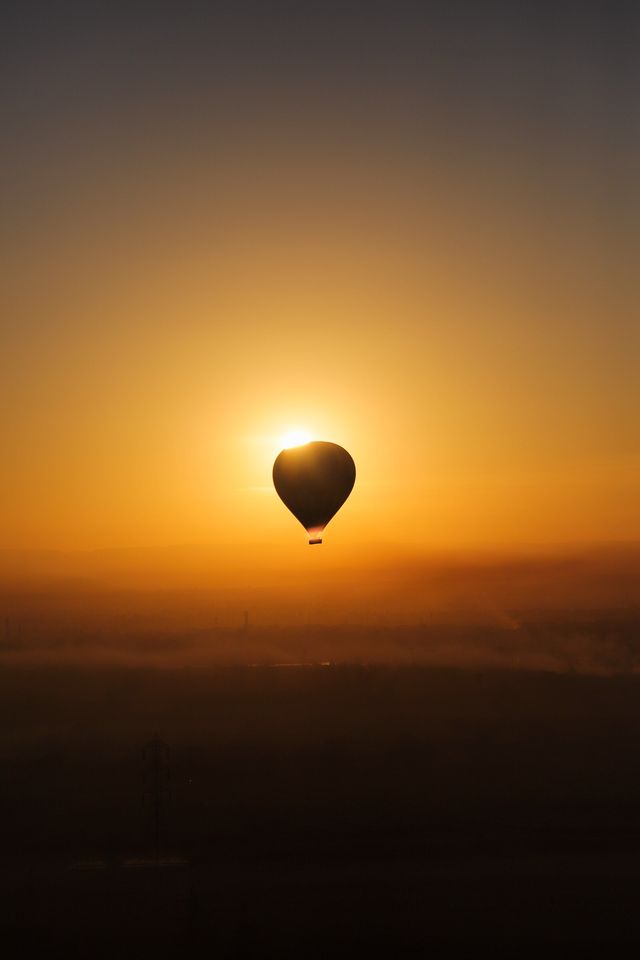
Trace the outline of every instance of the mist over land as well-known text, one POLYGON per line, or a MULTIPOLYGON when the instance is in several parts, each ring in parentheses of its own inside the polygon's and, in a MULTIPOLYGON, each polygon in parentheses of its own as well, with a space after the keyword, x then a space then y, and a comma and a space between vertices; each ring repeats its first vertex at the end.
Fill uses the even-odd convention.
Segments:
POLYGON ((0 658, 6 662, 53 663, 106 663, 171 667, 268 663, 408 663, 608 672, 635 670, 640 594, 640 546, 629 544, 536 551, 423 554, 372 550, 357 572, 347 576, 339 563, 326 568, 293 567, 267 547, 247 566, 239 554, 223 548, 201 547, 65 553, 5 552, 0 555, 0 658))
POLYGON ((640 548, 633 544, 426 554, 371 549, 354 574, 306 547, 297 566, 266 545, 248 563, 239 550, 204 547, 62 553, 6 551, 0 555, 0 762, 3 773, 0 926, 8 945, 97 955, 173 956, 207 947, 227 959, 266 950, 268 955, 324 957, 342 943, 356 950, 413 951, 440 944, 522 945, 592 941, 620 945, 640 941, 633 880, 640 851, 636 827, 640 777, 632 746, 640 736, 640 548), (159 829, 154 834, 149 749, 156 734, 166 746, 166 791, 159 792, 159 829))

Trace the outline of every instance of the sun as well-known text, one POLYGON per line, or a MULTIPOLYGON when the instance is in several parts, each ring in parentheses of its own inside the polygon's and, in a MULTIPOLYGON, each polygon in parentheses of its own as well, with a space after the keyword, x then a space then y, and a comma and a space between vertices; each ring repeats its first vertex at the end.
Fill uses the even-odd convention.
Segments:
POLYGON ((301 429, 296 429, 287 432, 280 437, 280 445, 282 449, 286 449, 304 445, 310 442, 313 438, 309 432, 301 429))

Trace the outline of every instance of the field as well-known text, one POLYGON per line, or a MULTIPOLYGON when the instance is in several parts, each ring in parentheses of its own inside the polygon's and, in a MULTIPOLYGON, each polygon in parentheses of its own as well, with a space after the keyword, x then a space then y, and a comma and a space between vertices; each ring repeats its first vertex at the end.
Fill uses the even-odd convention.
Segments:
POLYGON ((5 940, 80 956, 113 956, 124 951, 176 954, 190 944, 219 955, 313 955, 381 949, 390 954, 458 942, 524 947, 541 943, 639 942, 638 898, 640 767, 635 748, 640 736, 639 679, 635 674, 602 676, 509 670, 320 665, 305 667, 246 667, 170 670, 98 667, 5 667, 2 674, 2 922, 5 940), (154 782, 152 751, 142 749, 157 733, 163 742, 154 782))

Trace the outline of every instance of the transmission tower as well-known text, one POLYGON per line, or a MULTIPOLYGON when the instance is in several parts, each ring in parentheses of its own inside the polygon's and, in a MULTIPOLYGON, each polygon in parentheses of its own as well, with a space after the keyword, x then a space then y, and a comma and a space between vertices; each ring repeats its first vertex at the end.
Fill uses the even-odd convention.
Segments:
POLYGON ((166 821, 170 792, 170 773, 169 760, 170 754, 168 745, 157 734, 143 747, 144 775, 144 787, 143 804, 145 809, 147 834, 151 841, 154 856, 157 861, 159 857, 165 833, 166 821))

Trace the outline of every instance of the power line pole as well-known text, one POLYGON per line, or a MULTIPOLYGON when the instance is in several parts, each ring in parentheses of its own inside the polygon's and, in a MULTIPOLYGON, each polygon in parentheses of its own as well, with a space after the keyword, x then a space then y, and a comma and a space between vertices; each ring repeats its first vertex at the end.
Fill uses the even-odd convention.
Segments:
POLYGON ((148 835, 151 839, 155 860, 159 859, 162 842, 170 791, 169 746, 156 734, 144 747, 143 752, 145 784, 143 802, 147 815, 146 822, 148 835))

